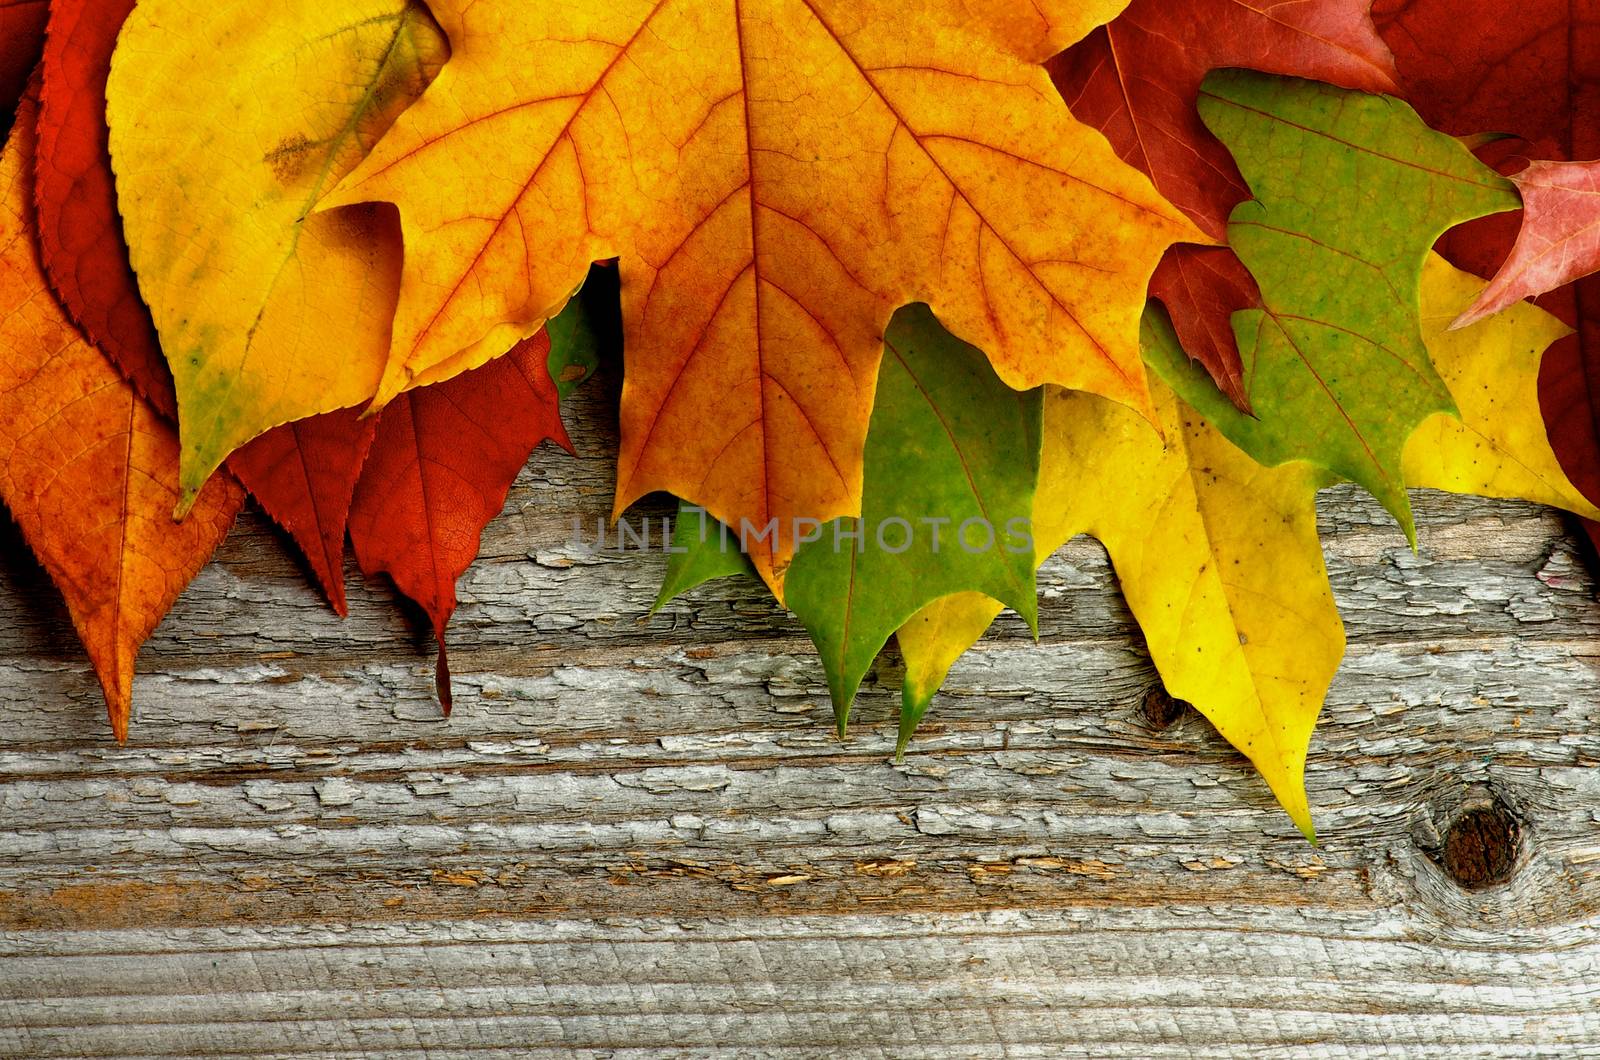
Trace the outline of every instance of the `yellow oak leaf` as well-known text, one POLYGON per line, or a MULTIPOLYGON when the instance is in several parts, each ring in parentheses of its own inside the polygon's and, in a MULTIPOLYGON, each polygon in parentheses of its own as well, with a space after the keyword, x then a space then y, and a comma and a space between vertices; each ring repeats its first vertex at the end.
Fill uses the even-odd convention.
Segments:
POLYGON ((605 4, 567 0, 438 0, 432 5, 453 54, 436 81, 326 203, 397 202, 407 247, 394 344, 377 402, 475 366, 535 331, 577 289, 593 260, 620 259, 626 352, 616 510, 651 491, 668 490, 734 527, 777 528, 751 548, 756 566, 779 591, 798 519, 826 520, 859 511, 863 448, 885 328, 896 307, 925 300, 951 331, 987 352, 1003 380, 1019 389, 1051 381, 1149 409, 1136 335, 1147 280, 1168 244, 1205 238, 1092 130, 1073 120, 1038 62, 1126 6, 1121 0, 1027 4, 991 0, 627 0, 605 4))
POLYGON ((399 285, 401 245, 392 209, 369 206, 313 215, 314 207, 426 85, 448 54, 447 44, 419 0, 284 0, 265 12, 259 5, 211 0, 140 0, 121 32, 107 87, 110 144, 130 257, 174 377, 179 407, 183 490, 189 499, 231 451, 279 424, 370 401, 381 378, 399 285))
MULTIPOLYGON (((1168 440, 1128 410, 1086 395, 1052 392, 1046 402, 1046 429, 1034 528, 1040 561, 1080 532, 1103 542, 1168 692, 1193 703, 1258 769, 1290 817, 1310 837, 1312 826, 1304 786, 1305 761, 1315 722, 1345 646, 1342 626, 1328 584, 1316 530, 1315 492, 1332 479, 1303 461, 1263 469, 1160 384, 1151 383, 1168 440)), ((1462 418, 1439 414, 1424 422, 1406 444, 1403 464, 1408 486, 1538 500, 1593 518, 1597 513, 1564 476, 1546 438, 1536 391, 1542 352, 1567 329, 1544 311, 1525 304, 1459 332, 1448 326, 1485 286, 1433 256, 1427 264, 1422 287, 1424 339, 1436 369, 1451 389, 1462 418)), ((897 634, 906 663, 902 747, 956 659, 982 635, 1001 607, 980 594, 945 597, 922 611, 897 634)), ((1148 342, 1176 343, 1165 318, 1153 312, 1146 322, 1148 342)))
POLYGON ((1457 403, 1461 418, 1438 414, 1425 421, 1410 437, 1403 452, 1403 473, 1408 486, 1490 497, 1523 499, 1561 508, 1591 519, 1600 519, 1600 513, 1568 479, 1551 447, 1540 407, 1538 376, 1543 352, 1572 330, 1554 316, 1525 302, 1459 330, 1450 330, 1453 323, 1487 286, 1483 280, 1452 267, 1435 253, 1425 263, 1422 291, 1422 334, 1435 367, 1457 403))

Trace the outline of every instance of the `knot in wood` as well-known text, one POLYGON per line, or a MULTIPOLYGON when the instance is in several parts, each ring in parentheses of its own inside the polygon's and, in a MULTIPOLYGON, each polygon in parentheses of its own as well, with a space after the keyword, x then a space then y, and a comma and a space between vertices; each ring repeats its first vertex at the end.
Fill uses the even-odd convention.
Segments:
POLYGON ((1452 821, 1444 837, 1443 866, 1448 876, 1464 889, 1479 890, 1505 883, 1514 872, 1519 852, 1521 827, 1515 816, 1501 802, 1467 808, 1452 821))
POLYGON ((1181 719, 1191 707, 1186 701, 1174 699, 1161 685, 1157 684, 1150 687, 1145 694, 1139 708, 1139 712, 1151 729, 1158 732, 1167 729, 1181 719))

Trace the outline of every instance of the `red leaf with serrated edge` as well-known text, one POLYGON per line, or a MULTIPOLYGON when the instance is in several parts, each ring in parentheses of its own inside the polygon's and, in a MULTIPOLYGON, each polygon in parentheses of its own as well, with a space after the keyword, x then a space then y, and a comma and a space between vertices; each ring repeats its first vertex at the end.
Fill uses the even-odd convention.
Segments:
POLYGON ((477 556, 484 527, 500 512, 513 482, 538 444, 549 439, 571 449, 559 412, 557 390, 548 373, 549 339, 542 331, 501 358, 444 383, 405 393, 385 408, 350 511, 349 530, 354 551, 364 574, 388 573, 398 589, 427 613, 439 643, 438 691, 446 715, 452 706, 444 634, 456 605, 455 583, 477 556))
POLYGON ((69 315, 158 411, 173 421, 177 413, 170 374, 127 259, 107 149, 104 85, 119 28, 134 5, 134 0, 56 0, 51 9, 49 37, 42 62, 43 90, 39 115, 36 183, 40 250, 48 276, 69 315))
MULTIPOLYGON (((49 37, 42 62, 44 89, 38 124, 39 144, 36 187, 41 251, 48 276, 68 313, 158 411, 173 420, 177 412, 171 376, 127 258, 107 150, 105 87, 110 60, 121 25, 133 7, 133 0, 55 0, 50 9, 49 37)), ((337 614, 346 614, 343 563, 345 521, 354 487, 376 426, 352 409, 277 428, 235 453, 228 466, 276 523, 283 527, 299 547, 337 614)))
MULTIPOLYGON (((1430 125, 1459 137, 1498 132, 1513 137, 1480 146, 1478 155, 1505 174, 1518 173, 1532 159, 1575 162, 1600 159, 1600 0, 1375 0, 1372 17, 1394 53, 1401 93, 1430 125)), ((1542 296, 1536 303, 1577 330, 1548 349, 1540 371, 1540 397, 1551 444, 1571 480, 1592 501, 1600 501, 1600 276, 1590 275, 1542 296)), ((1510 214, 1474 222, 1451 231, 1438 247, 1457 266, 1489 278, 1503 265, 1518 235, 1519 216, 1510 214)), ((1600 545, 1600 525, 1584 524, 1591 537, 1600 545)))
POLYGON ((18 102, 43 45, 49 0, 0 0, 0 130, 4 129, 11 112, 18 102))
POLYGON ((170 515, 177 498, 179 445, 175 432, 139 398, 104 356, 85 341, 49 294, 32 239, 31 179, 34 97, 25 97, 0 163, 0 372, 0 495, 39 561, 61 593, 100 682, 116 739, 127 739, 135 656, 142 644, 224 538, 243 502, 243 493, 232 479, 220 476, 205 487, 186 522, 174 526, 170 515))
POLYGON ((230 456, 226 466, 242 482, 269 516, 289 534, 303 553, 336 614, 347 615, 343 562, 347 520, 356 485, 377 431, 376 420, 362 417, 362 408, 337 411, 286 424, 265 433, 230 456))
MULTIPOLYGON (((1225 239, 1228 213, 1250 193, 1230 154, 1205 127, 1196 108, 1200 86, 1208 71, 1225 67, 1243 67, 1374 92, 1393 91, 1391 56, 1371 24, 1368 0, 1134 0, 1121 15, 1051 61, 1050 73, 1076 118, 1103 131, 1120 157, 1149 175, 1164 195, 1211 235, 1225 239)), ((1209 282, 1220 277, 1215 253, 1202 258, 1212 275, 1195 274, 1195 301, 1177 276, 1194 271, 1194 262, 1171 261, 1189 250, 1174 246, 1163 267, 1172 281, 1162 298, 1187 351, 1204 365, 1239 407, 1248 408, 1240 383, 1240 354, 1225 312, 1240 308, 1209 282)))
POLYGON ((1166 307, 1184 352, 1204 366, 1226 395, 1243 411, 1251 411, 1248 395, 1245 391, 1238 347, 1230 321, 1233 312, 1262 307, 1260 288, 1238 257, 1227 247, 1174 246, 1163 259, 1150 282, 1149 295, 1166 307))
POLYGON ((1534 298, 1600 270, 1600 162, 1535 162, 1510 178, 1516 183, 1523 199, 1523 223, 1511 252, 1490 284, 1452 326, 1465 327, 1525 299, 1534 298))

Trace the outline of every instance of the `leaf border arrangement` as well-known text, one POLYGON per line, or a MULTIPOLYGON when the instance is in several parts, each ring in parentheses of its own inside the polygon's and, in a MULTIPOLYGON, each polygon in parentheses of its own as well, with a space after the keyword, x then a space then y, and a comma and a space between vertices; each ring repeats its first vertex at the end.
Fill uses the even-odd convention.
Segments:
POLYGON ((1427 488, 1546 503, 1600 522, 1600 412, 1587 382, 1600 368, 1600 120, 1575 106, 1570 87, 1600 88, 1600 34, 1575 28, 1569 4, 1478 0, 1239 0, 550 0, 285 0, 269 13, 231 0, 0 0, 0 112, 11 124, 0 166, 0 498, 63 597, 103 689, 115 737, 127 739, 137 651, 252 501, 285 531, 333 610, 345 614, 344 549, 421 608, 438 642, 438 698, 452 706, 445 639, 461 577, 528 459, 545 441, 572 451, 559 404, 613 353, 622 370, 615 516, 649 493, 681 502, 658 609, 716 577, 747 576, 793 613, 815 642, 842 736, 858 689, 891 639, 904 660, 899 746, 903 754, 951 667, 1006 608, 1038 630, 1037 566, 1080 533, 1104 545, 1161 679, 1250 759, 1296 826, 1314 836, 1303 776, 1317 717, 1345 647, 1317 533, 1319 490, 1345 480, 1370 491, 1417 547, 1409 490, 1427 488), (1511 63, 1496 28, 1514 11, 1542 26, 1540 63, 1511 63))

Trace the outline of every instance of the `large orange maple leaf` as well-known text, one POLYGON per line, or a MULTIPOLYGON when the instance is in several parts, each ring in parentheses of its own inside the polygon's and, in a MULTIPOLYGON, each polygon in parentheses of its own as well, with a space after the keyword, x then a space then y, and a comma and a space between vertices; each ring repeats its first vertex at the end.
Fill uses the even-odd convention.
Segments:
POLYGON ((616 510, 654 489, 672 491, 733 525, 777 532, 749 544, 758 567, 777 588, 791 551, 794 520, 856 513, 883 330, 897 306, 926 300, 952 332, 987 351, 1003 380, 1021 389, 1049 381, 1147 408, 1137 329, 1148 277, 1172 241, 1206 239, 1091 130, 1072 119, 1038 63, 1120 11, 1126 0, 626 0, 598 5, 590 0, 441 0, 431 6, 452 44, 452 57, 436 81, 327 201, 331 205, 382 199, 399 204, 406 239, 405 272, 390 361, 377 402, 481 364, 536 330, 579 286, 593 260, 620 258, 627 354, 616 510))

